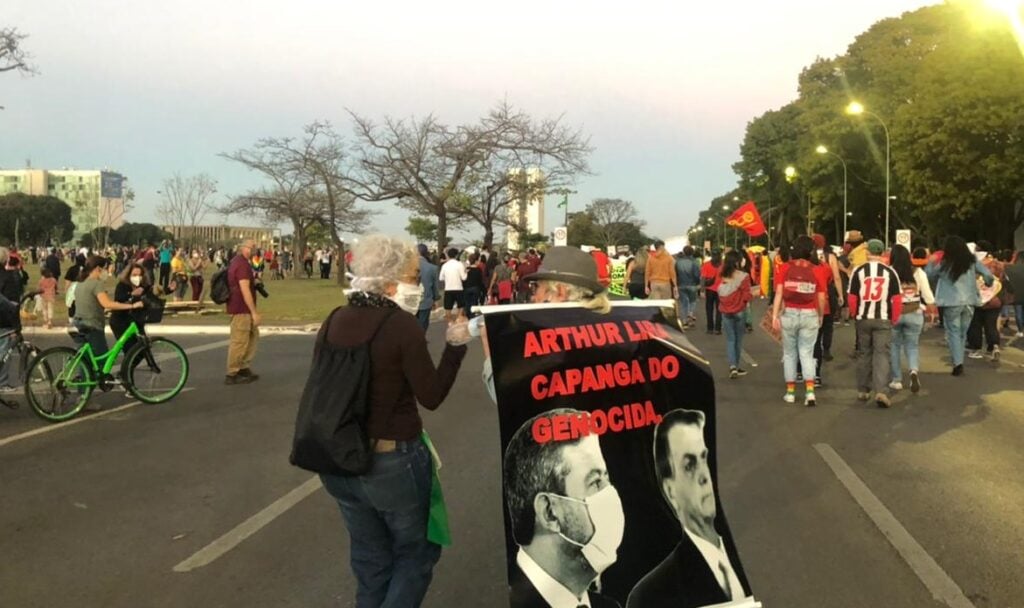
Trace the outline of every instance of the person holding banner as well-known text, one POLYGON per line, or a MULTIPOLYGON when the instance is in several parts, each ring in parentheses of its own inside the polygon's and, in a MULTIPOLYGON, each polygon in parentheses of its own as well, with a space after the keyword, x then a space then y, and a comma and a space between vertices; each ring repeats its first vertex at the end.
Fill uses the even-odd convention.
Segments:
POLYGON ((737 573, 730 552, 715 525, 717 507, 708 460, 709 451, 704 436, 706 414, 697 410, 676 409, 666 413, 654 432, 654 464, 662 495, 683 530, 682 539, 671 553, 636 585, 628 597, 626 608, 696 608, 720 604, 745 598, 749 594, 737 573))

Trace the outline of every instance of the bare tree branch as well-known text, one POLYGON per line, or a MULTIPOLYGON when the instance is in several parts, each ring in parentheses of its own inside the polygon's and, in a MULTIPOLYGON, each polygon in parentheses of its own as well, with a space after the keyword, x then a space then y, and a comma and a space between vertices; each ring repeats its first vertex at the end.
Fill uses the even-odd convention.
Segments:
POLYGON ((167 224, 178 229, 180 234, 188 234, 190 238, 195 239, 196 229, 208 212, 214 209, 212 198, 217 191, 217 181, 206 173, 186 177, 176 172, 172 177, 163 181, 162 201, 157 213, 167 224))
POLYGON ((28 36, 19 32, 17 28, 8 27, 0 29, 0 72, 18 71, 25 75, 34 75, 38 73, 37 67, 30 63, 31 55, 23 49, 21 44, 28 36))

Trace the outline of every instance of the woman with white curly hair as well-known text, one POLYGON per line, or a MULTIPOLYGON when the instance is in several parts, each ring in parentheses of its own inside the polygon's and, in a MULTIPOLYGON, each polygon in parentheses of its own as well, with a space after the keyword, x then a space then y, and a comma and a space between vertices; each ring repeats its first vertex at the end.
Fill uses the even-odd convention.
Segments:
POLYGON ((370 343, 371 374, 368 399, 368 416, 364 426, 374 448, 373 468, 362 476, 320 475, 326 489, 337 500, 351 539, 351 566, 357 580, 356 606, 420 606, 431 580, 432 569, 440 557, 441 547, 427 539, 432 473, 431 454, 421 439, 422 425, 416 402, 433 411, 443 402, 454 383, 469 342, 468 324, 463 320, 448 327, 447 345, 437 368, 433 365, 423 331, 415 318, 422 296, 417 251, 409 244, 380 234, 362 238, 353 251, 352 270, 356 277, 348 305, 338 309, 324 322, 318 338, 339 349, 370 343))

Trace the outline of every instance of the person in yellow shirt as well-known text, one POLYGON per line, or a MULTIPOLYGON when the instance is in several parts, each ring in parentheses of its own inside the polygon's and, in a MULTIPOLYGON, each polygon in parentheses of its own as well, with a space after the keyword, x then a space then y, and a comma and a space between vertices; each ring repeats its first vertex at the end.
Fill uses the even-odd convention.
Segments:
POLYGON ((185 290, 188 284, 188 277, 186 269, 185 254, 184 249, 178 249, 173 257, 171 261, 171 279, 173 282, 173 301, 182 301, 185 290))
POLYGON ((645 271, 646 294, 652 299, 675 299, 677 293, 677 288, 674 258, 665 250, 665 243, 659 239, 655 244, 655 251, 649 256, 645 271))

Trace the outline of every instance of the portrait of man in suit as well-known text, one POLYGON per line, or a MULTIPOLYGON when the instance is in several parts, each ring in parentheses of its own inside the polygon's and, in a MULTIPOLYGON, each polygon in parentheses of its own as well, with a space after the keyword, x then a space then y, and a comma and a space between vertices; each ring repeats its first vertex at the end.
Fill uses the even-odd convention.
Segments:
POLYGON ((583 415, 578 410, 556 409, 534 417, 519 428, 507 446, 503 465, 505 496, 514 538, 517 545, 516 566, 510 580, 510 600, 512 608, 621 608, 618 602, 598 592, 596 588, 600 575, 615 562, 624 532, 624 515, 619 495, 611 482, 598 437, 593 435, 568 440, 539 442, 533 433, 535 424, 543 417, 583 415))
POLYGON ((738 600, 748 596, 748 590, 737 575, 725 543, 714 527, 717 509, 704 434, 705 416, 701 411, 678 409, 666 413, 654 432, 654 461, 657 480, 663 496, 682 527, 682 538, 673 551, 635 586, 627 601, 627 608, 695 608, 738 600))

